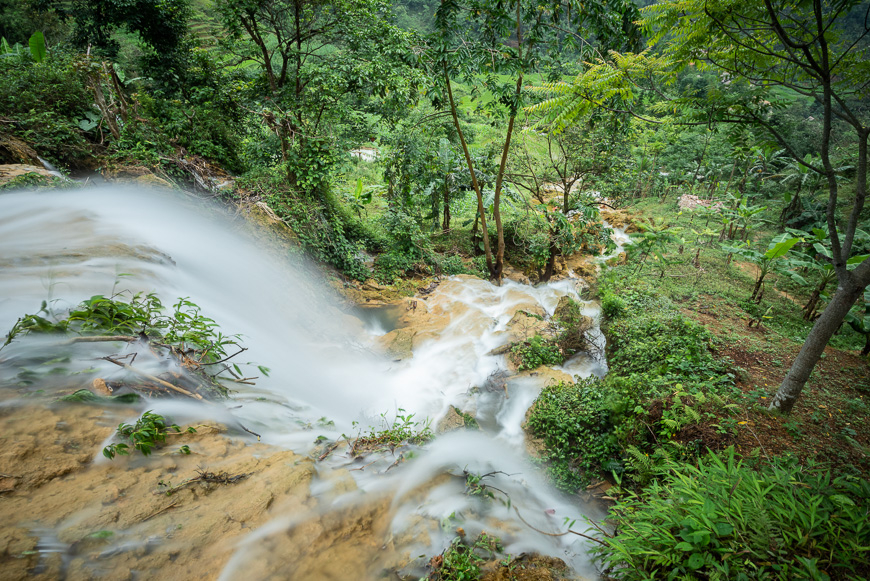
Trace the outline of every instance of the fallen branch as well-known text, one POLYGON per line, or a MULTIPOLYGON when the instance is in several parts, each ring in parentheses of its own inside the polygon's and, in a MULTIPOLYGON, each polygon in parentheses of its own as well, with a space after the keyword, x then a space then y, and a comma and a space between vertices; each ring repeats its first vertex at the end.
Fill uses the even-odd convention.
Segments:
POLYGON ((185 395, 194 399, 203 400, 203 396, 191 392, 176 386, 157 377, 135 368, 126 363, 117 360, 110 357, 102 358, 129 371, 139 376, 150 380, 162 386, 185 395))
POLYGON ((337 448, 340 443, 341 442, 336 442, 334 443, 328 447, 324 453, 318 457, 318 461, 322 461, 323 460, 331 453, 337 448))
POLYGON ((114 335, 112 336, 88 336, 74 337, 60 343, 61 345, 65 345, 77 343, 104 342, 115 342, 119 341, 128 342, 134 342, 141 338, 136 336, 114 335))
POLYGON ((371 462, 370 463, 358 468, 349 469, 348 471, 362 471, 369 466, 370 466, 376 462, 377 460, 371 462))
POLYGON ((515 504, 514 509, 519 519, 527 526, 538 533, 554 537, 559 537, 571 534, 579 536, 606 546, 608 544, 601 540, 570 529, 567 531, 560 533, 550 533, 539 529, 532 525, 524 519, 515 504))
POLYGON ((261 435, 254 432, 250 430, 240 423, 239 425, 244 431, 257 437, 257 440, 260 441, 261 437, 261 435))

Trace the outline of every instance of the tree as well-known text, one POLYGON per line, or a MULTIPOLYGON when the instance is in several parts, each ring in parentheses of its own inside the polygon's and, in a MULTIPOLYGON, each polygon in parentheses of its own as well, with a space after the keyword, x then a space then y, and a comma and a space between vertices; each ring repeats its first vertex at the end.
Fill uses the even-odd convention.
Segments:
MULTIPOLYGON (((558 86, 558 96, 548 104, 551 114, 567 123, 588 107, 617 108, 607 104, 616 96, 624 102, 636 98, 646 86, 662 97, 652 110, 683 124, 708 125, 717 123, 750 125, 761 129, 796 162, 822 177, 828 192, 826 220, 838 286, 825 311, 816 321, 769 407, 787 414, 792 409, 831 336, 839 328, 849 310, 870 283, 870 258, 851 270, 847 266, 858 225, 864 210, 868 184, 868 161, 870 62, 866 55, 870 31, 870 4, 856 0, 764 0, 758 3, 741 0, 669 0, 644 8, 642 25, 651 38, 650 45, 663 47, 658 55, 611 55, 610 61, 602 61, 589 68, 575 83, 558 86), (807 161, 800 153, 805 145, 797 142, 777 123, 775 113, 797 95, 813 101, 822 113, 818 162, 807 161), (665 94, 679 71, 691 66, 716 70, 722 82, 703 96, 665 94), (847 145, 855 162, 854 191, 849 199, 842 199, 837 175, 835 146, 847 145), (838 232, 839 210, 843 205, 847 214, 838 232)), ((661 123, 662 119, 627 111, 650 122, 661 123)))
POLYGON ((523 105, 523 79, 545 62, 551 65, 558 61, 557 54, 567 45, 575 48, 588 42, 585 36, 595 35, 598 42, 622 46, 635 44, 638 37, 633 23, 636 12, 634 3, 623 0, 587 3, 579 10, 569 2, 565 4, 558 0, 543 3, 521 0, 506 3, 499 0, 476 0, 463 4, 455 0, 442 0, 436 15, 436 32, 429 38, 429 65, 433 77, 441 79, 443 84, 436 88, 436 100, 449 106, 477 199, 487 265, 493 278, 501 281, 505 244, 500 209, 502 189, 516 118, 523 105), (475 171, 473 158, 459 123, 458 107, 453 91, 453 79, 458 77, 469 83, 480 85, 494 97, 488 102, 490 112, 508 117, 498 170, 495 180, 492 214, 495 222, 497 242, 496 251, 492 251, 487 230, 483 192, 475 171))
POLYGON ((589 241, 577 232, 588 226, 590 222, 599 220, 597 205, 601 201, 577 191, 583 187, 588 188, 620 164, 624 146, 619 134, 624 128, 615 120, 611 123, 590 119, 583 126, 575 125, 558 132, 547 131, 542 137, 547 146, 529 147, 529 133, 523 132, 513 143, 506 175, 511 183, 526 190, 535 202, 535 210, 546 223, 549 241, 543 271, 539 273, 539 281, 546 282, 554 275, 556 257, 579 251, 582 244, 589 241))
POLYGON ((732 77, 734 82, 747 88, 742 98, 718 113, 722 122, 751 124, 761 127, 788 152, 795 161, 821 176, 827 185, 828 202, 826 215, 833 265, 837 275, 838 287, 828 306, 814 325, 770 405, 770 409, 788 413, 792 409, 827 343, 870 282, 870 259, 866 259, 852 271, 847 267, 856 231, 866 200, 870 124, 867 107, 870 61, 865 57, 870 29, 870 6, 854 0, 796 2, 792 0, 764 0, 761 4, 731 0, 709 2, 694 0, 689 2, 669 2, 650 7, 646 22, 655 42, 671 34, 668 56, 675 59, 695 59, 708 63, 732 77), (822 130, 819 163, 809 163, 800 156, 788 136, 770 121, 771 108, 777 102, 773 88, 783 89, 815 99, 822 112, 822 130), (857 160, 852 205, 841 236, 838 228, 838 206, 840 190, 832 145, 844 138, 851 131, 857 160), (849 18, 853 11, 864 15, 863 22, 849 18))
POLYGON ((277 138, 291 184, 305 191, 318 191, 325 183, 336 147, 335 141, 343 128, 354 128, 351 117, 361 112, 388 114, 406 106, 413 97, 419 76, 407 66, 411 36, 389 23, 389 4, 381 0, 218 0, 217 7, 228 36, 223 39, 225 48, 239 59, 239 63, 256 63, 260 74, 252 88, 252 96, 257 102, 256 114, 277 138))

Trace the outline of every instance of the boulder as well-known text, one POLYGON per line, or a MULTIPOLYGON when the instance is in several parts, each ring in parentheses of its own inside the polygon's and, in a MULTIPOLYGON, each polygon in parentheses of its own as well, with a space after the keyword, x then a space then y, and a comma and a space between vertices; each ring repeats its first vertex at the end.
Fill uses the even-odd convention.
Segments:
POLYGON ((13 136, 5 134, 0 134, 0 162, 16 164, 25 164, 40 167, 41 163, 39 159, 36 151, 25 142, 13 136))
POLYGON ((380 342, 385 351, 388 356, 396 360, 401 360, 413 358, 413 342, 415 331, 408 329, 397 329, 380 337, 380 342))
POLYGON ((33 165, 19 164, 8 164, 6 165, 0 165, 0 187, 4 186, 16 178, 20 178, 32 173, 34 178, 41 182, 49 183, 58 176, 42 167, 33 165))
POLYGON ((544 336, 553 335, 549 331, 550 326, 548 322, 527 312, 522 310, 516 312, 507 325, 507 330, 511 338, 511 342, 519 342, 527 340, 538 334, 544 336))
POLYGON ((435 431, 437 434, 441 434, 465 428, 466 424, 464 417, 462 416, 454 406, 450 406, 445 416, 441 418, 437 424, 435 431))

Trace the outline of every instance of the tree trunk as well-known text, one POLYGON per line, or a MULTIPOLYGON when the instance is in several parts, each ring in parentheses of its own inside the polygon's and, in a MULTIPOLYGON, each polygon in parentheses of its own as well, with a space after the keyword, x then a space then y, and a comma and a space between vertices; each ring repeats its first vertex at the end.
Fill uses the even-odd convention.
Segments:
POLYGON ((558 248, 552 240, 552 232, 551 235, 551 240, 549 250, 549 258, 543 274, 541 277, 540 282, 548 282, 554 274, 555 268, 555 262, 559 252, 558 248))
POLYGON ((445 179, 444 187, 443 200, 444 206, 443 215, 443 219, 442 228, 444 233, 448 232, 450 228, 450 219, 451 219, 449 203, 449 190, 447 180, 445 179))
MULTIPOLYGON (((494 279, 500 284, 502 277, 504 265, 504 255, 505 245, 503 227, 500 212, 500 198, 504 176, 517 110, 512 108, 510 114, 503 150, 494 190, 493 212, 496 226, 497 242, 497 247, 495 259, 495 268, 490 270, 494 279)), ((520 4, 518 0, 516 14, 516 31, 518 47, 518 55, 521 61, 523 57, 522 44, 523 40, 522 36, 520 4)), ((515 94, 517 102, 514 106, 518 107, 522 88, 523 73, 520 69, 517 80, 515 94)))
POLYGON ((772 411, 779 411, 783 413, 790 413, 811 373, 829 341, 839 327, 857 299, 863 294, 866 284, 862 286, 851 281, 846 285, 839 285, 837 290, 827 307, 815 323, 802 347, 768 408, 772 411))
MULTIPOLYGON (((749 301, 754 301, 759 294, 765 275, 761 274, 757 280, 751 296, 749 301)), ((759 302, 761 301, 756 301, 759 302)))
POLYGON ((482 194, 476 175, 473 162, 463 133, 460 126, 455 103, 452 92, 452 87, 449 75, 445 63, 444 68, 445 82, 448 94, 451 112, 455 128, 459 137, 466 163, 470 173, 473 188, 477 196, 478 208, 478 216, 483 234, 484 248, 488 270, 493 273, 493 263, 486 220, 482 194))
POLYGON ((800 195, 801 187, 799 187, 789 204, 782 210, 780 217, 780 222, 781 230, 784 230, 788 222, 792 219, 796 217, 802 205, 800 195))

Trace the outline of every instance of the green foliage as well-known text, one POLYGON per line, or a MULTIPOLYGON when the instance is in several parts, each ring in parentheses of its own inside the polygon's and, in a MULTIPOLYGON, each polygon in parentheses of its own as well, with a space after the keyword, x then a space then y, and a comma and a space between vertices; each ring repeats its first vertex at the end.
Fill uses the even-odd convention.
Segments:
MULTIPOLYGON (((697 388, 691 388, 691 393, 700 388, 701 383, 722 386, 730 384, 726 363, 716 360, 712 353, 712 336, 705 328, 684 316, 669 300, 654 293, 634 288, 625 288, 620 291, 620 297, 625 305, 625 314, 608 322, 605 329, 608 340, 609 365, 614 373, 623 376, 644 374, 650 382, 646 389, 655 393, 655 388, 686 381, 697 382, 697 388)), ((607 281, 604 288, 615 283, 607 281)))
MULTIPOLYGON (((414 421, 415 414, 408 414, 400 407, 392 420, 387 420, 387 412, 381 413, 381 428, 372 426, 367 433, 362 433, 353 441, 351 449, 353 454, 384 449, 391 449, 404 444, 422 444, 430 440, 433 436, 431 429, 431 420, 414 421)), ((354 426, 359 425, 355 421, 354 426)))
POLYGON ((136 393, 128 393, 115 396, 106 397, 97 395, 88 389, 81 389, 60 398, 58 401, 73 403, 94 403, 98 404, 107 403, 130 404, 138 404, 141 400, 141 396, 136 393))
MULTIPOLYGON (((241 373, 238 365, 205 371, 205 366, 233 357, 245 349, 239 346, 239 335, 227 336, 220 331, 216 322, 202 314, 199 307, 186 298, 180 298, 168 313, 155 293, 138 293, 126 301, 119 298, 123 292, 110 297, 96 295, 65 312, 54 311, 44 300, 38 313, 22 316, 7 334, 4 347, 20 335, 46 333, 79 336, 121 336, 121 341, 139 338, 150 342, 152 349, 167 349, 172 356, 181 359, 185 366, 205 382, 204 386, 215 395, 226 395, 226 388, 219 383, 222 373, 241 373), (230 346, 239 347, 239 351, 231 355, 226 352, 230 346)), ((260 372, 267 374, 267 368, 260 366, 260 372)))
POLYGON ((729 447, 721 457, 711 453, 696 466, 666 461, 667 473, 644 490, 643 495, 632 494, 610 510, 610 520, 616 524, 616 534, 595 551, 611 577, 624 580, 696 578, 721 579, 854 579, 869 566, 870 531, 863 508, 870 500, 870 483, 847 476, 834 477, 815 466, 802 467, 793 461, 776 461, 771 465, 754 469, 737 459, 734 449, 729 447))
POLYGON ((565 356, 561 351, 558 345, 555 341, 546 339, 540 335, 536 335, 527 340, 516 344, 511 347, 510 353, 512 358, 518 365, 518 371, 535 369, 543 365, 550 366, 557 366, 562 364, 565 360, 565 356))
POLYGON ((429 562, 433 569, 428 579, 432 581, 476 581, 481 578, 481 567, 485 562, 494 558, 502 549, 499 539, 488 535, 484 531, 471 544, 463 537, 456 537, 442 554, 440 558, 436 557, 429 562))
MULTIPOLYGON (((133 449, 139 451, 145 456, 150 455, 155 448, 159 448, 165 441, 168 430, 173 430, 177 433, 182 433, 181 428, 175 424, 168 424, 166 418, 147 410, 134 424, 121 423, 117 429, 117 435, 129 441, 133 449)), ((130 455, 130 445, 121 442, 111 444, 105 447, 102 452, 105 457, 111 460, 117 455, 130 455)), ((184 454, 190 454, 189 446, 183 445, 180 452, 184 454)), ((192 433, 196 431, 193 427, 188 427, 187 432, 192 433)))
POLYGON ((313 257, 337 268, 350 278, 364 280, 370 277, 371 273, 363 261, 364 245, 350 236, 357 224, 353 217, 343 215, 339 203, 328 190, 323 191, 321 197, 315 199, 304 197, 288 188, 285 177, 275 171, 263 172, 259 171, 248 174, 241 182, 243 186, 250 184, 260 188, 267 188, 267 200, 270 207, 294 232, 303 246, 313 257))
POLYGON ((600 294, 600 302, 603 315, 608 319, 614 319, 620 317, 626 313, 626 303, 614 292, 609 289, 603 289, 600 294))
POLYGON ((529 415, 528 427, 534 435, 543 439, 547 450, 543 459, 548 463, 548 470, 556 485, 565 490, 573 491, 585 485, 592 475, 601 473, 603 467, 619 454, 610 420, 610 414, 601 380, 593 377, 579 380, 574 384, 561 382, 545 387, 534 404, 529 415))
POLYGON ((77 71, 74 59, 62 53, 53 53, 52 57, 39 64, 30 59, 0 57, 0 75, 4 79, 0 86, 0 116, 9 120, 3 129, 25 141, 47 159, 61 165, 77 165, 90 155, 90 147, 85 134, 78 124, 91 109, 92 98, 81 75, 77 71))
POLYGON ((31 54, 36 63, 42 63, 46 57, 46 52, 45 39, 41 30, 33 33, 28 42, 31 54))

